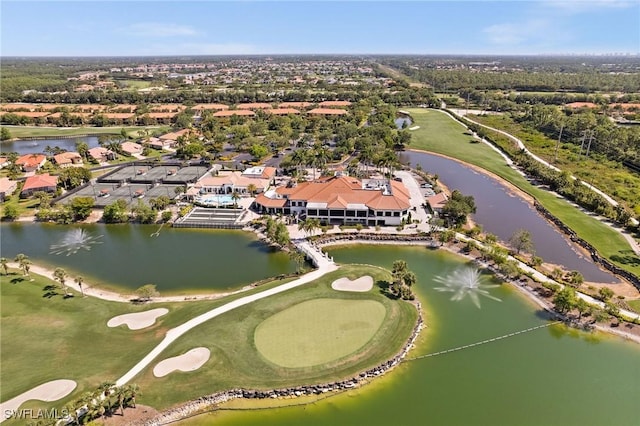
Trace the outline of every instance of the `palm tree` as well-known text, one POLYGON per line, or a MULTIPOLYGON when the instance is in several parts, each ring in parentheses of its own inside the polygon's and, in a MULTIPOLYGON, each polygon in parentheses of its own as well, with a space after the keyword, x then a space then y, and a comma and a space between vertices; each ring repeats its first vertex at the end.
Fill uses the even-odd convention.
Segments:
POLYGON ((304 264, 305 258, 304 254, 299 251, 295 249, 292 249, 289 255, 291 260, 293 260, 296 264, 296 273, 298 274, 302 271, 302 267, 304 264))
POLYGON ((66 279, 68 276, 67 272, 62 268, 56 268, 54 271, 53 275, 55 280, 59 281, 64 292, 67 295, 68 291, 66 284, 66 279))
POLYGON ((23 272, 23 275, 28 276, 29 274, 30 266, 31 262, 27 256, 21 253, 19 254, 18 254, 14 260, 18 263, 23 272))
POLYGON ((0 259, 0 266, 4 272, 4 276, 8 274, 8 259, 4 257, 3 257, 1 258, 0 259))
POLYGON ((255 196, 257 189, 256 185, 252 183, 247 186, 247 189, 251 195, 251 196, 255 196))
POLYGON ((136 408, 136 396, 140 394, 139 390, 139 386, 135 384, 125 385, 125 387, 127 395, 127 404, 131 403, 133 408, 136 408))
POLYGON ((84 298, 85 296, 82 285, 84 281, 84 278, 81 276, 77 276, 74 280, 76 284, 78 284, 79 287, 82 295, 84 298))
POLYGON ((234 190, 231 196, 234 203, 234 208, 237 208, 238 206, 238 201, 241 197, 238 191, 236 190, 234 190))

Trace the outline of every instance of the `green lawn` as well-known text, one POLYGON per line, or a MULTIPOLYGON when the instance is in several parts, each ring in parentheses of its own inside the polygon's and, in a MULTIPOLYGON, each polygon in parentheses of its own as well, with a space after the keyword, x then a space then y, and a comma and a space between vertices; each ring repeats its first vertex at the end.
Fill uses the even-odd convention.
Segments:
POLYGON ((355 352, 366 344, 374 335, 384 320, 386 312, 385 306, 375 300, 345 300, 329 298, 306 301, 277 313, 257 326, 255 333, 255 344, 259 352, 268 360, 280 366, 292 368, 307 367, 327 363, 355 352))
POLYGON ((634 311, 640 313, 640 299, 635 299, 637 300, 628 300, 626 301, 630 308, 634 311))
POLYGON ((63 136, 86 135, 119 134, 123 128, 127 131, 128 135, 134 137, 142 136, 141 131, 146 129, 153 131, 159 129, 164 132, 169 130, 169 126, 128 126, 98 127, 86 127, 64 128, 36 126, 2 126, 7 128, 13 138, 38 137, 46 138, 49 137, 63 136))
MULTIPOLYGON (((417 312, 409 303, 388 300, 376 290, 368 293, 346 293, 332 290, 329 285, 338 277, 347 276, 353 279, 368 274, 377 280, 390 279, 389 272, 372 267, 346 266, 316 282, 231 311, 190 331, 173 344, 140 375, 132 380, 143 390, 138 402, 162 409, 208 393, 239 386, 266 388, 323 381, 355 373, 392 356, 408 338, 415 323, 417 312), (371 301, 382 304, 386 313, 385 321, 364 349, 320 366, 294 369, 279 367, 265 360, 254 347, 254 333, 257 325, 276 313, 308 300, 328 297, 343 301, 371 301), (211 349, 211 359, 198 371, 189 373, 175 372, 161 378, 154 378, 152 368, 163 359, 181 354, 199 345, 211 349)), ((59 294, 47 298, 45 288, 54 282, 32 273, 34 281, 24 278, 15 270, 7 276, 0 276, 0 350, 2 385, 0 392, 0 400, 5 401, 44 382, 62 378, 75 380, 79 385, 72 394, 62 400, 50 403, 35 401, 25 403, 23 408, 61 407, 104 381, 114 381, 125 373, 161 341, 167 331, 202 313, 235 299, 282 284, 289 280, 276 280, 240 294, 212 301, 161 303, 142 305, 110 302, 78 295, 64 300, 59 294), (165 307, 170 311, 149 328, 133 331, 124 326, 108 328, 106 322, 116 315, 165 307)))
MULTIPOLYGON (((182 354, 196 347, 207 347, 211 353, 210 359, 199 370, 192 372, 175 372, 158 379, 152 373, 155 362, 134 380, 144 390, 139 402, 161 409, 189 399, 227 389, 240 387, 266 389, 332 381, 360 372, 392 357, 410 336, 417 317, 417 310, 409 303, 391 300, 380 294, 378 288, 366 293, 339 292, 331 289, 331 284, 335 279, 345 276, 355 279, 363 275, 371 275, 375 282, 391 279, 389 272, 374 267, 346 265, 315 282, 273 297, 267 298, 229 312, 191 331, 179 339, 163 354, 162 359, 182 354), (372 301, 382 304, 386 312, 384 321, 365 347, 349 354, 314 366, 295 368, 281 367, 268 360, 256 349, 255 336, 256 328, 277 313, 311 300, 329 298, 334 301, 372 301)), ((329 320, 327 313, 318 312, 315 329, 329 320)))
POLYGON ((621 267, 640 276, 640 258, 633 255, 627 242, 619 233, 574 207, 565 200, 559 198, 553 194, 532 185, 521 175, 506 164, 505 160, 497 153, 485 144, 474 142, 467 130, 459 122, 436 110, 408 108, 415 125, 420 126, 419 130, 412 131, 413 138, 410 147, 450 156, 481 167, 510 182, 520 189, 537 199, 541 204, 584 239, 593 245, 601 255, 609 259, 621 267))

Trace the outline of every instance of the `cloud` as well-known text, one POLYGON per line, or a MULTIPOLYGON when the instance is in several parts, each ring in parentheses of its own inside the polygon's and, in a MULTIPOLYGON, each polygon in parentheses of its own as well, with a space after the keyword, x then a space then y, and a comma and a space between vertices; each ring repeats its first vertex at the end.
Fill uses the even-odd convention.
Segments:
POLYGON ((526 21, 522 23, 507 23, 495 24, 485 28, 482 31, 487 37, 490 43, 498 45, 507 45, 511 46, 518 45, 525 43, 530 44, 534 41, 539 41, 547 38, 550 27, 549 21, 541 19, 535 19, 526 21))
POLYGON ((168 23, 170 24, 160 23, 144 22, 142 23, 136 23, 118 29, 118 32, 131 36, 157 38, 183 36, 195 36, 200 33, 190 26, 168 23))

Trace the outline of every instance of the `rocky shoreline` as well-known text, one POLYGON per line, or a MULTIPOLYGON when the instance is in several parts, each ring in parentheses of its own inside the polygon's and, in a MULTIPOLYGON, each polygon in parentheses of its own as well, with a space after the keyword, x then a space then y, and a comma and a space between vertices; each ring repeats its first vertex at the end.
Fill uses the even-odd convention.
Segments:
POLYGON ((235 389, 219 392, 192 400, 179 406, 163 412, 153 418, 136 424, 142 426, 155 426, 169 423, 217 409, 220 404, 239 398, 252 399, 264 399, 293 398, 326 394, 330 392, 342 392, 362 386, 372 379, 382 376, 401 363, 408 353, 414 346, 415 342, 424 326, 421 306, 419 302, 415 304, 418 314, 418 320, 409 339, 400 352, 390 359, 376 366, 347 379, 323 384, 299 386, 268 390, 235 389))

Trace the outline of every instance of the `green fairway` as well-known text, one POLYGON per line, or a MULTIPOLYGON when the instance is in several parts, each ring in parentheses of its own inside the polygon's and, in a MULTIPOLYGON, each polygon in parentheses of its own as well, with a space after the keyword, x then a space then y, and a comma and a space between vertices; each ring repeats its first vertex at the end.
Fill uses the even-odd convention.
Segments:
POLYGON ((257 328, 255 334, 255 344, 260 353, 270 361, 280 366, 294 368, 307 367, 329 362, 348 355, 364 346, 372 337, 383 322, 386 312, 385 306, 376 301, 368 300, 315 299, 301 303, 276 314, 263 322, 257 328))
MULTIPOLYGON (((369 274, 377 282, 390 280, 390 272, 378 268, 347 265, 317 281, 281 294, 272 296, 233 310, 190 331, 175 342, 140 375, 132 380, 143 389, 139 402, 162 408, 217 391, 237 387, 270 388, 324 381, 353 374, 384 361, 394 355, 410 335, 417 317, 417 310, 408 303, 388 299, 377 292, 361 293, 336 292, 330 285, 336 278, 345 277, 352 279, 369 274), (375 306, 374 312, 382 313, 383 324, 378 317, 378 325, 364 342, 364 348, 347 357, 331 359, 317 366, 293 369, 280 367, 268 361, 255 349, 254 338, 256 327, 267 319, 294 306, 315 299, 331 299, 334 306, 375 306), (163 359, 181 354, 198 346, 205 346, 211 350, 211 359, 198 371, 185 373, 177 372, 158 379, 152 375, 153 367, 163 359)), ((73 293, 74 297, 63 299, 51 280, 32 274, 33 281, 12 269, 8 275, 0 275, 0 371, 2 378, 0 401, 5 401, 42 383, 61 378, 75 380, 79 386, 64 400, 47 403, 33 401, 25 403, 23 408, 61 407, 105 381, 114 381, 124 374, 161 341, 167 331, 194 317, 231 301, 284 283, 289 280, 278 280, 261 285, 246 292, 215 300, 147 304, 139 305, 106 301, 73 293), (124 326, 110 328, 105 324, 114 316, 163 307, 170 311, 149 328, 133 331, 124 326), (49 297, 47 287, 58 293, 49 297)), ((325 315, 335 315, 329 311, 325 311, 325 315)), ((360 308, 362 315, 370 316, 360 308)), ((353 327, 353 321, 345 326, 353 327)))
MULTIPOLYGON (((410 336, 417 319, 417 309, 407 302, 390 299, 376 291, 361 293, 334 291, 330 285, 336 278, 347 277, 352 280, 365 275, 371 275, 376 283, 391 280, 389 271, 374 267, 357 265, 342 265, 339 270, 332 272, 309 284, 237 308, 199 326, 177 340, 134 381, 144 390, 139 402, 159 409, 163 409, 180 402, 223 390, 241 387, 251 389, 270 389, 330 382, 343 379, 384 362, 394 356, 410 336), (355 326, 354 316, 343 321, 324 318, 335 314, 327 310, 337 310, 345 306, 356 307, 364 313, 373 310, 373 316, 385 316, 379 327, 370 326, 373 330, 359 347, 349 346, 344 357, 339 352, 327 353, 315 361, 308 357, 305 364, 294 368, 281 366, 266 359, 255 345, 256 329, 268 319, 278 318, 278 313, 296 312, 296 307, 305 305, 318 311, 313 325, 310 318, 305 320, 313 330, 306 334, 323 340, 328 337, 326 326, 319 337, 318 332, 327 321, 333 324, 334 331, 341 322, 346 328, 355 326), (195 347, 207 347, 211 353, 211 358, 198 370, 191 372, 176 372, 157 379, 152 372, 154 366, 162 359, 183 354, 195 347), (318 305, 308 303, 317 300, 329 301, 318 305)), ((337 332, 350 333, 347 329, 337 332)), ((283 333, 292 334, 288 329, 283 333)), ((343 340, 344 345, 352 344, 343 340)), ((367 334, 360 330, 358 334, 367 334)))
POLYGON ((160 130, 161 132, 169 131, 169 126, 129 126, 99 127, 86 127, 64 128, 52 127, 30 126, 3 126, 9 130, 12 138, 38 137, 45 138, 53 138, 63 136, 114 134, 120 134, 123 127, 128 135, 134 137, 142 136, 145 129, 152 131, 160 130))
POLYGON ((410 108, 406 109, 411 115, 415 124, 421 128, 412 131, 411 148, 420 149, 453 157, 485 169, 504 179, 535 198, 554 215, 597 249, 600 254, 630 272, 640 276, 640 258, 633 255, 627 242, 622 235, 598 220, 582 212, 566 201, 549 192, 532 185, 519 173, 506 164, 505 160, 496 152, 485 144, 472 141, 472 137, 465 127, 447 115, 436 110, 410 108))

